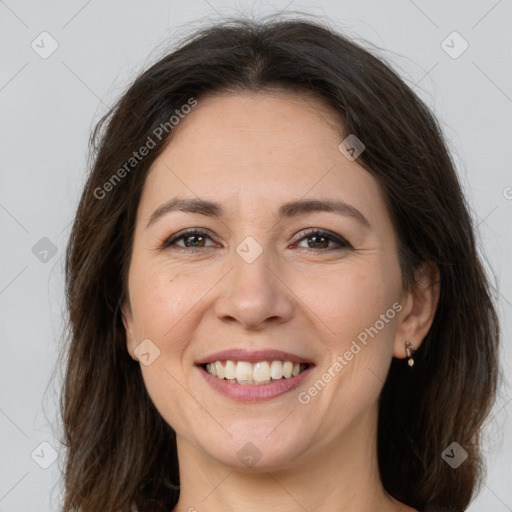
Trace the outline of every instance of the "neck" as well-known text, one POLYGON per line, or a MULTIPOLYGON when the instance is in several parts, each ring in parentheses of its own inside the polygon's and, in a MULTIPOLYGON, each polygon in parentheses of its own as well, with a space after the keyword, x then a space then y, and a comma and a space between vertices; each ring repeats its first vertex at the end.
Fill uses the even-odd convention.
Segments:
POLYGON ((240 469, 229 467, 214 460, 178 436, 177 441, 179 459, 181 488, 179 501, 173 512, 215 511, 232 512, 242 510, 248 512, 266 510, 278 510, 284 512, 301 512, 305 510, 353 512, 388 512, 397 511, 404 512, 413 510, 397 501, 385 492, 379 477, 376 443, 376 411, 372 411, 371 417, 352 426, 349 432, 345 431, 343 437, 322 445, 309 448, 284 467, 240 469))

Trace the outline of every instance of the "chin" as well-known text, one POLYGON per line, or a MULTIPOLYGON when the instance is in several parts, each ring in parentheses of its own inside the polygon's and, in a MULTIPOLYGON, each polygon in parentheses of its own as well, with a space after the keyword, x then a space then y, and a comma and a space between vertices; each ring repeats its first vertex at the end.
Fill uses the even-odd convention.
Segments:
POLYGON ((259 430, 247 429, 238 435, 234 434, 230 437, 226 435, 222 439, 210 438, 200 443, 203 452, 211 458, 228 467, 255 472, 284 469, 294 464, 294 460, 308 448, 304 444, 304 433, 299 431, 294 435, 283 429, 282 435, 277 435, 275 431, 269 435, 270 430, 266 428, 259 430))

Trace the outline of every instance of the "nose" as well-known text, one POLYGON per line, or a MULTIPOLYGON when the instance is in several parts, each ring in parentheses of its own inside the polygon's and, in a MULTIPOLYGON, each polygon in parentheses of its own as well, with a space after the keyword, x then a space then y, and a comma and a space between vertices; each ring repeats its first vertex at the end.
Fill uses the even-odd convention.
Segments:
POLYGON ((245 330, 257 331, 265 329, 271 324, 277 325, 289 321, 294 315, 294 305, 291 299, 292 293, 284 281, 279 275, 276 265, 271 265, 270 259, 267 255, 268 251, 264 250, 262 254, 254 261, 248 263, 236 253, 233 254, 233 268, 222 282, 215 305, 215 314, 221 321, 241 325, 245 330))

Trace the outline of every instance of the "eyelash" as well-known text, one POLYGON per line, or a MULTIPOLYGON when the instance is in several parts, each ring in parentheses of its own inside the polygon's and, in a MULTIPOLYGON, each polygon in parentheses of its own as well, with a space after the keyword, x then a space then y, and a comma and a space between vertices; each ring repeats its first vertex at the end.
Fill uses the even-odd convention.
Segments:
MULTIPOLYGON (((342 237, 334 234, 334 233, 321 229, 313 229, 308 231, 304 231, 299 234, 301 238, 293 244, 300 242, 305 239, 313 237, 315 235, 319 235, 338 244, 339 247, 319 249, 303 247, 298 248, 313 251, 329 252, 332 251, 348 249, 353 249, 352 245, 342 237)), ((161 248, 164 249, 174 246, 180 250, 184 250, 188 252, 197 252, 208 247, 185 247, 174 245, 178 240, 185 239, 195 235, 211 238, 208 232, 198 229, 189 229, 167 238, 162 244, 161 248)))

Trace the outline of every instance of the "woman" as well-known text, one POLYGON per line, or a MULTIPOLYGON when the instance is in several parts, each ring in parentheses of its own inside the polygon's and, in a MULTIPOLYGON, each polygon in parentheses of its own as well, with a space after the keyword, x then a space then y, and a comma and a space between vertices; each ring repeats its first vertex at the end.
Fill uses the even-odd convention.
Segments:
POLYGON ((65 472, 65 511, 199 511, 236 510, 465 511, 481 479, 480 428, 495 398, 499 323, 475 244, 473 224, 441 132, 431 112, 391 68, 375 56, 323 25, 305 20, 277 20, 257 23, 244 20, 201 30, 139 77, 95 130, 95 160, 79 205, 68 248, 66 268, 70 342, 62 404, 68 457, 65 472))

